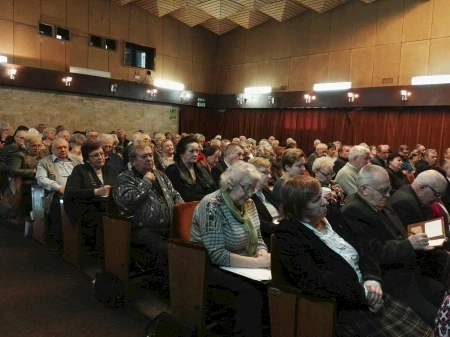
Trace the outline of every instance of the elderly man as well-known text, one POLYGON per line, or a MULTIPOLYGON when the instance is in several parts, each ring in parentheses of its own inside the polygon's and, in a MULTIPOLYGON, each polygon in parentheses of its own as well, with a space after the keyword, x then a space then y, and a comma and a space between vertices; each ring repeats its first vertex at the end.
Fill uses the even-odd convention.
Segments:
POLYGON ((27 131, 17 131, 14 137, 14 143, 5 146, 1 149, 0 154, 0 171, 2 171, 1 192, 3 193, 7 187, 9 183, 10 171, 11 165, 15 154, 20 151, 25 151, 25 138, 27 135, 27 131))
POLYGON ((112 195, 120 212, 133 216, 132 239, 132 244, 145 251, 144 261, 137 261, 149 265, 153 265, 160 271, 164 283, 167 283, 168 273, 167 241, 172 220, 172 209, 175 204, 183 203, 183 199, 173 187, 167 176, 155 169, 152 147, 148 144, 138 144, 131 146, 130 155, 131 170, 126 170, 119 175, 112 195))
POLYGON ((434 170, 428 170, 419 174, 411 185, 406 185, 397 190, 397 191, 389 200, 389 205, 395 210, 405 227, 410 224, 433 219, 434 217, 431 206, 434 201, 438 200, 445 194, 447 187, 447 182, 441 173, 434 170))
POLYGON ((342 209, 343 215, 356 234, 378 259, 383 273, 383 290, 411 307, 428 325, 433 326, 436 315, 442 301, 445 289, 444 284, 433 279, 420 275, 421 270, 417 258, 417 252, 430 255, 428 244, 428 236, 423 233, 413 235, 408 237, 406 230, 401 221, 391 207, 387 206, 391 187, 389 177, 385 169, 374 165, 367 165, 360 170, 357 180, 357 193, 351 195, 342 209))
POLYGON ((63 130, 59 132, 58 133, 56 137, 57 138, 62 138, 66 140, 68 142, 69 142, 71 135, 69 131, 67 130, 63 130))
POLYGON ((358 173, 361 168, 366 165, 370 163, 370 153, 369 149, 363 146, 358 145, 351 148, 349 155, 349 160, 344 167, 340 170, 336 176, 335 181, 337 183, 342 187, 346 196, 349 196, 357 192, 357 186, 356 182, 358 173))
POLYGON ((231 143, 227 146, 225 153, 223 162, 219 162, 211 171, 213 177, 218 187, 220 182, 220 177, 225 170, 239 160, 244 160, 244 150, 240 145, 231 143))
POLYGON ((96 140, 97 140, 99 135, 98 132, 92 129, 86 129, 85 134, 87 139, 90 139, 95 141, 96 140))
POLYGON ((119 141, 119 143, 124 149, 127 145, 131 141, 126 138, 126 134, 124 130, 120 128, 116 130, 116 135, 119 141))
POLYGON ((39 133, 39 134, 42 138, 43 134, 43 133, 46 127, 45 124, 41 123, 36 127, 36 129, 39 133))
POLYGON ((70 156, 68 142, 62 138, 57 138, 52 143, 52 155, 42 158, 39 162, 37 167, 36 178, 38 185, 45 189, 45 195, 43 199, 43 205, 45 213, 49 214, 48 218, 50 231, 53 237, 53 241, 50 247, 53 255, 60 255, 62 248, 62 229, 61 222, 60 199, 64 194, 66 182, 72 171, 75 166, 83 163, 79 158, 70 156))
POLYGON ((341 169, 345 166, 348 161, 349 155, 349 154, 351 147, 348 145, 342 145, 338 150, 338 157, 334 163, 333 170, 336 175, 339 171, 341 169))
POLYGON ((380 167, 386 168, 387 166, 386 160, 389 154, 389 146, 387 145, 378 145, 377 147, 376 154, 372 160, 371 161, 372 164, 375 165, 382 166, 380 167))
POLYGON ((305 166, 310 175, 310 176, 314 177, 314 173, 312 169, 313 164, 316 159, 322 157, 326 157, 328 148, 327 144, 321 143, 319 143, 316 147, 316 148, 315 152, 308 157, 308 160, 306 165, 305 166))
POLYGON ((433 167, 437 165, 438 163, 438 155, 436 150, 434 149, 428 149, 424 152, 422 160, 419 161, 416 165, 416 169, 415 174, 416 176, 427 169, 429 167, 433 167))
POLYGON ((118 155, 119 154, 113 152, 114 139, 112 135, 108 134, 101 134, 98 139, 98 140, 101 144, 105 157, 105 163, 107 163, 113 166, 117 171, 117 172, 121 172, 123 169, 123 161, 122 157, 118 155))
POLYGON ((398 152, 403 161, 402 168, 403 173, 407 174, 408 173, 412 173, 414 170, 409 160, 409 153, 410 155, 409 147, 406 145, 400 145, 399 148, 398 152))

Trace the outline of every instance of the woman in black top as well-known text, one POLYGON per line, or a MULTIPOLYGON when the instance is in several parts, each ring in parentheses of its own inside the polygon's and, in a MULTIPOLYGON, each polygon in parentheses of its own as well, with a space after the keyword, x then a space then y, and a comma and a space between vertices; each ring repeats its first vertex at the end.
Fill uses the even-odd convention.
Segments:
POLYGON ((188 136, 181 139, 178 143, 176 147, 175 163, 167 167, 165 173, 171 181, 173 185, 185 202, 201 200, 204 196, 217 190, 217 186, 211 176, 203 166, 197 163, 199 152, 199 144, 197 139, 192 136, 188 136))
POLYGON ((391 194, 395 193, 398 189, 407 184, 409 184, 409 182, 402 170, 403 161, 399 153, 391 153, 387 159, 388 168, 386 168, 389 176, 392 189, 391 194))

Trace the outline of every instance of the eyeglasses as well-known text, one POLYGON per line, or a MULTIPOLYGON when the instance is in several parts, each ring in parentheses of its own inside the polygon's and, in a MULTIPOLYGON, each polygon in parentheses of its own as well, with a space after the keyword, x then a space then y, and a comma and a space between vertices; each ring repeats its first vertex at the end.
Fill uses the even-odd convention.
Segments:
POLYGON ((383 196, 390 192, 392 189, 391 185, 389 188, 383 189, 377 189, 369 185, 363 185, 377 191, 381 196, 383 196))
POLYGON ((102 151, 102 153, 97 153, 93 155, 89 155, 90 158, 94 158, 97 159, 103 157, 104 159, 105 155, 102 151))
POLYGON ((259 170, 257 171, 261 174, 267 175, 270 174, 270 171, 266 169, 267 170, 259 170))
POLYGON ((248 187, 247 188, 242 185, 243 184, 238 183, 238 184, 246 195, 251 196, 255 193, 256 190, 254 188, 248 187))
POLYGON ((317 171, 319 172, 325 177, 332 177, 332 176, 334 172, 333 172, 326 174, 324 173, 320 170, 317 171))
POLYGON ((429 185, 423 185, 427 187, 428 187, 433 191, 434 195, 436 198, 440 198, 444 196, 444 194, 442 193, 437 192, 436 190, 429 185))

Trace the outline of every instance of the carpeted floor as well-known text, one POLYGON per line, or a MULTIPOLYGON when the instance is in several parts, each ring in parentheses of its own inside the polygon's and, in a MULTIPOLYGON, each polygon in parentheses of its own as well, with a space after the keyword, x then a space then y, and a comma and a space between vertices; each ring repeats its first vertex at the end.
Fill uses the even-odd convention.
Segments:
POLYGON ((80 272, 74 267, 57 259, 53 259, 45 247, 31 239, 25 239, 22 232, 17 231, 13 226, 0 223, 0 337, 7 337, 104 337, 140 337, 144 335, 144 328, 149 319, 140 310, 139 306, 129 303, 123 308, 115 310, 107 309, 93 297, 91 279, 86 275, 80 272))

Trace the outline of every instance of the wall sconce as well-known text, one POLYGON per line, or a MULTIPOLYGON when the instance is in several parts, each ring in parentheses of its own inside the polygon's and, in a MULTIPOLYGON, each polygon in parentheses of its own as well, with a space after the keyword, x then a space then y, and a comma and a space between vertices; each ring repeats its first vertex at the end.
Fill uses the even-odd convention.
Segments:
POLYGON ((316 96, 315 95, 305 94, 304 97, 306 104, 310 104, 312 101, 313 100, 317 99, 316 98, 316 96))
POLYGON ((268 96, 268 100, 269 104, 275 104, 275 97, 273 96, 268 96))
POLYGON ((66 87, 69 87, 70 86, 72 81, 72 77, 66 77, 65 79, 64 77, 62 81, 64 82, 66 87))
POLYGON ((409 96, 411 96, 411 92, 410 92, 406 90, 401 90, 401 100, 403 101, 407 101, 409 96))
POLYGON ((110 91, 112 92, 116 92, 117 90, 117 86, 119 85, 115 84, 112 84, 110 87, 110 91))
POLYGON ((349 102, 354 102, 356 98, 360 97, 358 96, 360 95, 349 92, 348 94, 348 98, 349 102))
POLYGON ((152 98, 156 96, 157 90, 158 89, 148 89, 147 92, 147 98, 152 98))
POLYGON ((17 72, 17 70, 15 69, 9 69, 9 75, 11 80, 15 80, 15 76, 17 72))
POLYGON ((183 91, 181 95, 180 96, 181 102, 186 103, 190 100, 191 96, 191 94, 189 92, 183 91))

